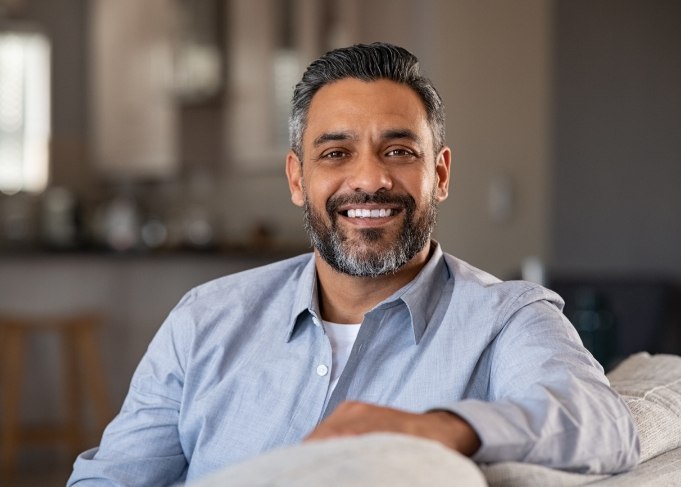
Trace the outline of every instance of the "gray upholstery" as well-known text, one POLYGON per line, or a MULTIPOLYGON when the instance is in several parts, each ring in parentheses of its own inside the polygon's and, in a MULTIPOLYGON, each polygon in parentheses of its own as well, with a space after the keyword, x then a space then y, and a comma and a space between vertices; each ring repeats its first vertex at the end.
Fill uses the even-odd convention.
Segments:
POLYGON ((294 447, 275 450, 244 463, 229 468, 199 481, 194 487, 353 487, 363 486, 380 487, 450 487, 454 486, 481 487, 487 485, 481 472, 471 460, 450 450, 436 442, 403 435, 383 433, 356 437, 306 443, 294 447))

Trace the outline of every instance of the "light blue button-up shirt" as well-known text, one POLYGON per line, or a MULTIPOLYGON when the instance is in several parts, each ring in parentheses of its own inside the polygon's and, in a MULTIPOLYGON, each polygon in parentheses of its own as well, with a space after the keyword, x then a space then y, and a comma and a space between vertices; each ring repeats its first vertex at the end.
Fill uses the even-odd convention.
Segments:
POLYGON ((106 429, 99 448, 86 451, 77 459, 69 485, 167 485, 195 478, 277 447, 298 443, 343 400, 357 400, 417 412, 445 408, 465 418, 479 434, 482 445, 474 457, 478 462, 523 461, 585 472, 615 472, 634 466, 638 458, 638 439, 629 412, 617 394, 611 390, 600 366, 582 346, 574 329, 561 312, 563 301, 554 293, 529 282, 503 282, 443 252, 436 243, 432 257, 416 278, 366 314, 342 376, 324 408, 332 363, 331 346, 320 324, 314 256, 308 254, 213 281, 190 291, 175 308, 152 341, 134 376, 121 412, 106 429))

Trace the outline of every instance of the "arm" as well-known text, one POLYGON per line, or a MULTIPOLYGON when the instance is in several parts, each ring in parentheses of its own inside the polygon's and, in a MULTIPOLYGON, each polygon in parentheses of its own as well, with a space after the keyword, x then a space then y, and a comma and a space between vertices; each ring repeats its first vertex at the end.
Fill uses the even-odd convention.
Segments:
POLYGON ((637 435, 628 410, 622 400, 609 386, 601 367, 582 346, 575 330, 557 308, 545 301, 537 301, 512 313, 487 351, 491 356, 488 400, 465 400, 439 405, 426 414, 415 414, 359 403, 343 403, 308 436, 310 440, 383 431, 404 433, 436 440, 483 463, 518 461, 583 472, 596 473, 618 472, 632 467, 638 462, 639 448, 637 435))
POLYGON ((479 462, 520 461, 587 473, 615 473, 632 467, 638 462, 639 452, 638 438, 628 409, 618 394, 611 389, 601 367, 583 347, 575 330, 559 310, 546 301, 536 301, 512 312, 490 347, 489 401, 466 400, 442 406, 466 420, 480 436, 481 447, 473 458, 479 462))
POLYGON ((158 332, 134 374, 128 395, 119 414, 106 428, 99 447, 85 452, 79 456, 74 465, 74 470, 67 485, 123 485, 169 485, 182 480, 185 474, 187 463, 178 434, 178 422, 183 385, 184 370, 182 365, 183 353, 177 348, 178 344, 185 343, 183 337, 178 337, 172 326, 172 315, 158 332))

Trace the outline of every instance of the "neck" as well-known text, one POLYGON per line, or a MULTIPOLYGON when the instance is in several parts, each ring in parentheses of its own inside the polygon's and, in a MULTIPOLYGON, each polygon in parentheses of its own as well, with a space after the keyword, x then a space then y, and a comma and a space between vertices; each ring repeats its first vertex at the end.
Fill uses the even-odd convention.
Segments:
POLYGON ((418 273, 427 262, 431 253, 431 247, 430 242, 406 264, 394 274, 375 277, 360 277, 347 275, 334 269, 315 252, 320 309, 323 319, 329 321, 337 323, 362 323, 365 314, 378 304, 415 278, 418 273))

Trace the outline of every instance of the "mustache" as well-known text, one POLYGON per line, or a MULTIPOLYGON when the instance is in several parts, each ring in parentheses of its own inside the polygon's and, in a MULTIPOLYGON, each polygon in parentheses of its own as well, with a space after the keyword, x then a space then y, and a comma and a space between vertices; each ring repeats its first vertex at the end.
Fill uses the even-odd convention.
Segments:
POLYGON ((355 193, 332 196, 327 201, 325 206, 329 215, 336 215, 338 208, 344 205, 361 204, 386 204, 398 206, 405 209, 408 213, 412 213, 416 207, 416 203, 413 197, 407 194, 396 194, 385 192, 373 193, 357 192, 355 193))

